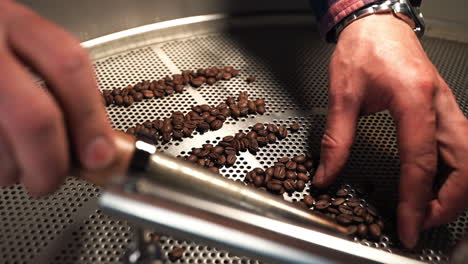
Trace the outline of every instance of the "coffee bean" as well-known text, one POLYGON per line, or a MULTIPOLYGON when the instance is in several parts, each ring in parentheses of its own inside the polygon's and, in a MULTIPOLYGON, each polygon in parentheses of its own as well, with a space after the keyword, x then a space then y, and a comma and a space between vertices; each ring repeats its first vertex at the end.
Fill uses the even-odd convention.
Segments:
POLYGON ((210 124, 209 124, 205 122, 202 122, 197 125, 197 130, 202 133, 209 131, 210 127, 210 124))
POLYGON ((271 133, 267 135, 268 142, 272 144, 276 142, 277 140, 277 138, 275 134, 271 133))
POLYGON ((368 214, 364 217, 366 223, 370 224, 374 222, 374 217, 372 215, 368 214))
POLYGON ((299 172, 306 173, 307 171, 307 170, 304 165, 300 164, 296 166, 298 167, 295 169, 299 172))
POLYGON ((287 166, 285 167, 290 170, 294 170, 298 167, 297 166, 296 162, 292 161, 288 161, 290 162, 287 162, 285 166, 287 166))
POLYGON ((220 174, 219 173, 219 168, 217 167, 209 167, 208 169, 213 172, 216 173, 220 174))
POLYGON ((352 201, 347 201, 347 205, 350 207, 354 207, 352 208, 360 206, 360 202, 359 200, 355 201, 357 200, 350 200, 352 201))
POLYGON ((256 77, 255 76, 251 76, 246 78, 246 82, 250 84, 251 83, 256 81, 256 77))
POLYGON ((241 116, 241 112, 239 108, 236 106, 230 107, 231 109, 231 115, 233 118, 237 118, 241 116))
POLYGON ((280 127, 279 125, 278 132, 275 134, 279 137, 277 138, 283 139, 287 137, 288 133, 288 132, 285 126, 284 125, 281 125, 280 127))
POLYGON ((251 132, 247 133, 246 137, 250 139, 256 139, 257 137, 257 133, 254 131, 249 131, 251 132))
POLYGON ((287 157, 281 157, 283 158, 279 158, 278 161, 278 162, 286 164, 288 161, 289 163, 289 158, 287 157))
POLYGON ((283 187, 285 188, 286 192, 290 192, 288 193, 294 192, 296 186, 294 185, 296 185, 293 180, 285 180, 283 183, 283 187))
POLYGON ((301 180, 298 180, 296 183, 296 190, 300 192, 304 190, 305 188, 305 182, 301 180))
POLYGON ((267 130, 272 133, 275 133, 275 135, 278 131, 278 127, 274 124, 268 124, 267 126, 267 130))
POLYGON ((211 122, 210 125, 210 126, 212 130, 216 130, 220 129, 223 125, 223 122, 219 120, 215 120, 211 122))
POLYGON ((294 123, 290 125, 290 129, 292 132, 296 132, 299 131, 300 127, 301 126, 297 123, 294 123))
POLYGON ((268 141, 266 137, 257 137, 257 142, 258 140, 259 147, 263 147, 267 145, 268 143, 268 141))
POLYGON ((337 191, 336 194, 337 196, 342 197, 347 196, 349 193, 347 189, 341 189, 337 191))
POLYGON ((260 106, 265 106, 265 100, 263 99, 259 99, 255 100, 255 103, 257 107, 260 106))
POLYGON ((353 210, 352 208, 345 205, 340 205, 338 209, 341 213, 351 215, 353 215, 353 210))
POLYGON ((201 86, 206 81, 202 78, 198 77, 191 80, 191 84, 193 87, 197 87, 196 88, 201 86))
POLYGON ((235 154, 228 154, 226 157, 226 166, 231 166, 235 164, 237 158, 235 154))
POLYGON ((265 173, 265 171, 261 168, 255 168, 253 171, 258 175, 264 175, 265 173))
POLYGON ((248 106, 247 104, 249 114, 256 114, 257 112, 256 108, 256 104, 254 102, 250 101, 248 101, 248 106))
POLYGON ((382 233, 380 226, 376 224, 370 224, 368 228, 369 233, 372 238, 377 239, 381 237, 382 233))
POLYGON ((333 206, 338 206, 343 204, 346 200, 343 198, 337 198, 331 202, 333 206))
POLYGON ((114 101, 116 105, 123 105, 124 101, 123 102, 123 97, 120 95, 115 95, 114 97, 114 101))
POLYGON ((322 210, 327 208, 331 205, 330 204, 328 200, 318 200, 315 204, 315 208, 319 209, 317 210, 322 210))
POLYGON ((181 140, 184 136, 183 132, 179 131, 175 131, 175 129, 172 133, 172 135, 173 139, 177 140, 181 140))
POLYGON ((366 207, 368 208, 367 209, 368 213, 375 217, 379 216, 378 215, 377 209, 374 206, 370 205, 366 207))
POLYGON ((352 223, 352 216, 351 216, 347 214, 341 214, 336 217, 337 222, 344 225, 348 225, 348 224, 352 223))
POLYGON ((257 106, 257 113, 261 114, 262 116, 266 111, 266 110, 264 106, 257 106))
POLYGON ((264 185, 264 176, 260 175, 257 175, 254 179, 254 184, 256 187, 260 187, 264 185))
POLYGON ((227 136, 222 139, 222 140, 226 142, 231 142, 235 139, 234 138, 233 136, 227 136))
POLYGON ((304 203, 306 202, 300 201, 297 201, 293 202, 293 205, 297 207, 305 210, 309 210, 309 207, 304 203))
POLYGON ((286 172, 284 167, 275 167, 273 176, 278 179, 284 179, 285 177, 286 172))
POLYGON ((205 118, 205 122, 209 123, 211 127, 211 123, 216 120, 218 119, 214 116, 208 116, 205 118))
POLYGON ((251 171, 247 173, 245 179, 246 182, 253 182, 255 177, 256 177, 256 176, 255 172, 251 171))
POLYGON ((332 207, 328 207, 327 210, 327 211, 336 215, 340 214, 340 211, 337 209, 332 207))
POLYGON ((331 201, 331 196, 328 194, 322 194, 318 196, 318 199, 321 200, 331 201))
POLYGON ((241 139, 246 136, 246 134, 242 132, 238 132, 240 133, 236 133, 235 136, 236 139, 241 139))
POLYGON ((304 162, 304 166, 305 166, 307 170, 309 170, 313 169, 314 165, 313 161, 311 160, 307 160, 304 162))
POLYGON ((258 141, 255 139, 251 139, 249 144, 248 149, 250 153, 255 154, 259 149, 258 141))
POLYGON ((302 172, 298 173, 297 174, 297 179, 300 180, 304 181, 305 182, 309 182, 310 178, 308 175, 302 172))
POLYGON ((258 123, 254 125, 252 129, 252 130, 258 132, 256 131, 262 130, 264 129, 264 125, 262 123, 258 123))
POLYGON ((216 164, 220 166, 221 166, 225 165, 226 161, 227 161, 226 156, 222 155, 218 155, 220 156, 217 158, 216 164))
POLYGON ((188 156, 188 158, 186 160, 190 162, 194 162, 193 163, 198 161, 198 157, 197 156, 192 154, 193 155, 188 156))
POLYGON ((150 99, 154 97, 154 95, 153 91, 149 90, 144 90, 142 93, 144 98, 146 99, 150 99))
POLYGON ((313 206, 315 202, 314 198, 310 195, 305 195, 303 201, 304 199, 304 203, 309 207, 313 206))
POLYGON ((286 178, 289 179, 296 180, 297 178, 297 174, 293 171, 287 171, 286 174, 286 178))
POLYGON ((278 162, 274 163, 274 166, 277 167, 284 167, 285 169, 285 164, 283 163, 278 162))
POLYGON ((271 178, 274 174, 274 172, 275 168, 271 167, 265 170, 265 174, 271 176, 271 178))
POLYGON ((275 182, 271 181, 269 182, 267 182, 267 189, 274 192, 279 192, 281 190, 282 186, 282 184, 280 183, 275 182))
POLYGON ((224 152, 228 155, 236 155, 236 149, 230 146, 226 146, 224 150, 224 152))
POLYGON ((351 236, 356 234, 358 230, 358 227, 355 225, 351 225, 347 227, 347 234, 351 236))
POLYGON ((363 217, 367 215, 367 210, 365 208, 361 207, 357 207, 353 209, 353 213, 357 216, 363 217))
POLYGON ((368 233, 368 229, 367 225, 363 224, 359 224, 358 227, 357 233, 360 237, 364 238, 367 237, 368 233))
POLYGON ((170 260, 173 262, 174 262, 180 259, 183 255, 185 251, 185 249, 184 248, 176 247, 171 251, 170 251, 168 255, 170 260))
POLYGON ((293 159, 293 162, 294 160, 297 164, 301 164, 304 163, 306 159, 305 155, 297 155, 299 156, 295 156, 293 159))
POLYGON ((264 129, 263 130, 259 130, 257 133, 258 136, 265 137, 268 135, 268 131, 264 129))
POLYGON ((353 216, 353 221, 357 223, 363 223, 364 221, 365 220, 361 217, 357 216, 353 216))

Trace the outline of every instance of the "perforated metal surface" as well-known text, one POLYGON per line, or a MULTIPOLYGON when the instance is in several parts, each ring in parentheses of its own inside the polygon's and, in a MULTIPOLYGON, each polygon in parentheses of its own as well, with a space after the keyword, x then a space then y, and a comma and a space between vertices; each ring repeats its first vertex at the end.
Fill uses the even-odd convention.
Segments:
MULTIPOLYGON (((255 98, 265 97, 268 105, 268 115, 240 120, 228 120, 221 130, 160 146, 161 150, 177 155, 182 155, 208 141, 212 143, 258 122, 267 123, 279 123, 299 122, 303 127, 300 132, 278 143, 262 148, 256 156, 244 152, 233 167, 222 169, 220 173, 234 180, 242 180, 245 173, 252 168, 269 166, 279 157, 301 154, 307 150, 319 154, 320 140, 326 119, 324 108, 327 104, 327 62, 334 47, 321 42, 312 26, 302 25, 241 28, 225 32, 214 31, 208 34, 176 39, 132 50, 96 61, 95 65, 100 88, 105 89, 124 86, 146 79, 158 79, 181 70, 201 67, 231 65, 241 69, 241 76, 230 81, 202 87, 161 99, 154 99, 134 104, 128 108, 112 106, 107 109, 114 129, 123 130, 138 123, 168 116, 171 111, 188 111, 191 106, 203 103, 216 104, 225 98, 246 90, 255 98), (257 75, 257 81, 248 85, 244 80, 249 75, 257 75)), ((22 188, 17 186, 0 190, 0 263, 119 263, 132 238, 132 233, 128 224, 123 221, 112 219, 97 211, 95 201, 99 193, 99 188, 70 177, 60 191, 49 197, 38 200, 30 199, 22 188)), ((339 180, 345 184, 374 183, 375 191, 365 200, 376 205, 387 220, 393 221, 397 198, 398 174, 398 160, 395 131, 391 117, 385 112, 360 119, 356 140, 348 165, 339 180)), ((436 263, 446 262, 449 251, 468 230, 468 214, 466 213, 455 221, 445 226, 428 231, 423 236, 420 249, 410 252, 402 251, 392 228, 386 230, 386 237, 379 243, 360 241, 362 243, 436 263)), ((442 40, 425 38, 423 43, 429 55, 453 90, 463 111, 468 115, 468 45, 442 40)), ((162 245, 165 256, 175 246, 184 246, 187 250, 179 263, 256 263, 255 261, 231 255, 225 252, 188 242, 181 242, 163 236, 162 245)), ((304 193, 295 193, 286 199, 300 199, 304 193)))

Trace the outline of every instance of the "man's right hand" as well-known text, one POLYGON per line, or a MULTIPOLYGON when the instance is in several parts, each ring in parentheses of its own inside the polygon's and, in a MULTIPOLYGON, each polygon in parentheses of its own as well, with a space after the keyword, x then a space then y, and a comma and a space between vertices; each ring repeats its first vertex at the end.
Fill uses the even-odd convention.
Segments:
POLYGON ((59 27, 35 14, 30 10, 10 0, 1 0, 0 5, 0 172, 0 186, 5 186, 21 181, 32 195, 43 195, 56 189, 66 176, 70 165, 70 149, 74 149, 83 167, 89 169, 105 167, 113 161, 115 152, 112 137, 112 130, 107 121, 103 104, 98 93, 92 66, 87 54, 78 41, 59 27), (49 87, 48 92, 38 87, 32 80, 25 66, 31 67, 43 76, 49 87))

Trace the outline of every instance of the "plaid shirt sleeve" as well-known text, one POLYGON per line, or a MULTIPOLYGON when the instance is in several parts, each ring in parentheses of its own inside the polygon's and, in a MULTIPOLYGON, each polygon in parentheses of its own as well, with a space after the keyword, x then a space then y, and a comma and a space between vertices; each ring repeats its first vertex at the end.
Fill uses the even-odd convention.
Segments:
POLYGON ((352 13, 357 10, 365 6, 380 0, 311 0, 312 6, 315 12, 319 26, 319 30, 322 36, 328 38, 326 39, 330 41, 328 34, 334 27, 338 23, 352 13))
MULTIPOLYGON (((357 10, 365 6, 380 1, 378 0, 310 0, 318 21, 319 26, 319 30, 322 36, 327 38, 328 41, 331 41, 330 30, 331 32, 335 25, 352 13, 357 10)), ((412 4, 419 6, 422 0, 411 0, 412 4)))

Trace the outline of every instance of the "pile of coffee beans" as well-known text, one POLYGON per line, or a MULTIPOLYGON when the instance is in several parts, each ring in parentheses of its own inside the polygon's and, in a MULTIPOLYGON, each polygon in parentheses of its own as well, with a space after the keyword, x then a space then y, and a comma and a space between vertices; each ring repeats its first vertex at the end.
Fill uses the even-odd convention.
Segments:
POLYGON ((170 260, 170 261, 174 262, 182 258, 183 255, 185 251, 185 248, 179 247, 174 247, 171 252, 169 252, 168 256, 170 260))
POLYGON ((251 101, 247 92, 240 92, 238 98, 231 97, 227 98, 225 102, 221 103, 216 106, 202 105, 192 107, 190 112, 184 115, 181 111, 173 112, 170 118, 158 119, 151 121, 147 121, 141 124, 128 128, 126 132, 134 136, 138 139, 153 144, 160 142, 164 144, 172 140, 180 140, 183 138, 191 136, 195 130, 201 133, 204 133, 210 130, 217 130, 221 128, 228 117, 232 117, 236 119, 240 117, 244 117, 250 114, 265 114, 265 99, 259 99, 251 101))
MULTIPOLYGON (((195 163, 212 171, 218 173, 220 168, 233 166, 237 159, 237 154, 248 151, 253 154, 256 154, 260 148, 270 144, 276 143, 278 140, 282 140, 288 136, 288 129, 285 125, 277 126, 274 124, 267 124, 257 123, 252 127, 250 131, 246 133, 242 132, 237 133, 233 136, 226 136, 215 146, 212 144, 205 144, 200 148, 195 148, 183 158, 190 162, 195 163)), ((297 132, 300 128, 299 124, 295 123, 289 128, 293 132, 297 132)))
POLYGON ((281 195, 286 192, 288 193, 292 193, 296 191, 301 192, 305 189, 307 183, 310 182, 311 177, 314 173, 317 163, 309 152, 308 154, 295 156, 293 158, 283 157, 278 159, 274 166, 264 169, 260 168, 256 168, 246 174, 245 178, 245 182, 249 185, 254 187, 263 189, 272 193, 281 195))
POLYGON ((349 190, 345 188, 341 188, 334 192, 329 191, 325 192, 322 190, 314 195, 310 194, 304 196, 303 200, 296 202, 297 205, 306 208, 310 208, 319 214, 324 215, 334 220, 339 224, 347 227, 349 235, 359 237, 365 239, 374 240, 378 241, 382 235, 384 224, 375 207, 364 204, 360 198, 356 194, 350 197, 349 190))
POLYGON ((197 71, 189 70, 182 71, 181 74, 175 74, 171 76, 167 76, 163 79, 150 81, 145 80, 134 85, 130 85, 122 89, 119 88, 103 90, 102 93, 103 100, 106 106, 115 105, 128 107, 135 102, 139 102, 145 99, 160 98, 171 95, 175 93, 181 93, 185 90, 185 85, 190 85, 194 87, 199 87, 205 83, 212 85, 221 80, 228 80, 239 75, 239 71, 230 65, 222 68, 218 67, 211 67, 204 69, 198 69, 197 71))

